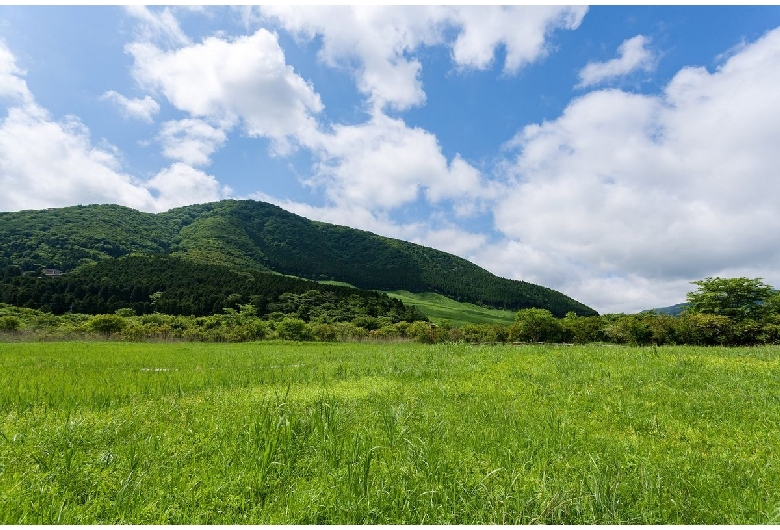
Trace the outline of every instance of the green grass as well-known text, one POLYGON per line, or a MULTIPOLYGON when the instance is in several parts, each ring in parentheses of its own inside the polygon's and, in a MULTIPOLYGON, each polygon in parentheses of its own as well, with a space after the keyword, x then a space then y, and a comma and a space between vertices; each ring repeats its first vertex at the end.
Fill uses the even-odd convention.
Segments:
POLYGON ((356 288, 355 286, 349 283, 340 281, 330 280, 322 280, 317 282, 320 283, 320 284, 338 286, 356 288))
POLYGON ((0 524, 232 523, 620 523, 743 524, 780 522, 780 349, 771 347, 737 349, 680 347, 634 348, 611 346, 496 346, 389 344, 246 343, 242 344, 65 343, 0 343, 0 524))
POLYGON ((412 293, 408 291, 390 291, 388 295, 399 299, 406 305, 414 305, 433 322, 438 324, 447 321, 457 327, 467 324, 478 324, 482 323, 507 325, 514 323, 515 312, 511 311, 486 308, 474 304, 458 302, 442 295, 434 293, 412 293))

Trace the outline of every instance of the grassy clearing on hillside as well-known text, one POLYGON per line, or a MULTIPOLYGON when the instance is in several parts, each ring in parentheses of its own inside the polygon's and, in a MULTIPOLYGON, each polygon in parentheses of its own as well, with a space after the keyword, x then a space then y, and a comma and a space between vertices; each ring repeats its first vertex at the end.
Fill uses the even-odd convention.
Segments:
POLYGON ((321 280, 323 281, 318 281, 318 283, 326 285, 331 285, 347 287, 355 288, 355 286, 346 282, 337 281, 333 280, 321 280))
POLYGON ((392 344, 245 343, 228 344, 0 343, 0 523, 150 523, 767 523, 780 521, 780 351, 777 347, 733 348, 578 346, 495 346, 392 344))
POLYGON ((474 304, 458 302, 442 295, 434 293, 412 293, 408 291, 388 291, 387 294, 402 301, 406 306, 415 306, 433 322, 439 324, 446 321, 457 327, 467 324, 494 324, 509 325, 513 323, 516 313, 512 311, 486 308, 474 304))

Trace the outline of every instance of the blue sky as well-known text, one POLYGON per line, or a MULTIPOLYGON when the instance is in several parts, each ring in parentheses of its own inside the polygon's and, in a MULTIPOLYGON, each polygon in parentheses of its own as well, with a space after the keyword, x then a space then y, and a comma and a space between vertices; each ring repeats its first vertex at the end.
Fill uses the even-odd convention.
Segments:
POLYGON ((629 312, 681 302, 693 281, 708 276, 751 276, 780 287, 780 174, 780 7, 633 6, 557 7, 207 7, 52 7, 0 6, 0 211, 115 202, 150 212, 225 198, 249 198, 271 202, 309 218, 346 225, 428 245, 463 256, 497 274, 553 287, 603 312, 629 312))

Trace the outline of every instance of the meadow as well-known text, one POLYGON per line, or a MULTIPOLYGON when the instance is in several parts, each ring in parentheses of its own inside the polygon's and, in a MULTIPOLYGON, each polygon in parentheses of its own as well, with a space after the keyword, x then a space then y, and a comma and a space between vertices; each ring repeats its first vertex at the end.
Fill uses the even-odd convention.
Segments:
POLYGON ((437 324, 448 323, 458 327, 468 324, 497 324, 509 326, 515 321, 516 311, 503 310, 483 307, 474 304, 456 301, 436 293, 413 293, 401 290, 402 291, 385 291, 390 296, 398 299, 408 306, 414 306, 424 313, 431 321, 437 324))
POLYGON ((133 343, 127 342, 0 343, 0 524, 233 523, 620 523, 741 524, 780 523, 780 350, 776 347, 732 348, 535 345, 531 346, 391 343, 133 343))

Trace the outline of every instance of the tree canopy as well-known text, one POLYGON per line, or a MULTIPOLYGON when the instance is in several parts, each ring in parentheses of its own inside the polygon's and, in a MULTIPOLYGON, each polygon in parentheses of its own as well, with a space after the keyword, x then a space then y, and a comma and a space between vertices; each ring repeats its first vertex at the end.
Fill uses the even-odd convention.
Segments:
POLYGON ((687 294, 687 298, 689 305, 687 309, 688 313, 699 313, 726 316, 737 321, 748 319, 757 320, 764 316, 769 309, 771 299, 777 295, 773 287, 763 282, 763 278, 756 278, 752 279, 744 277, 732 278, 708 277, 704 279, 692 282, 698 289, 687 294))

